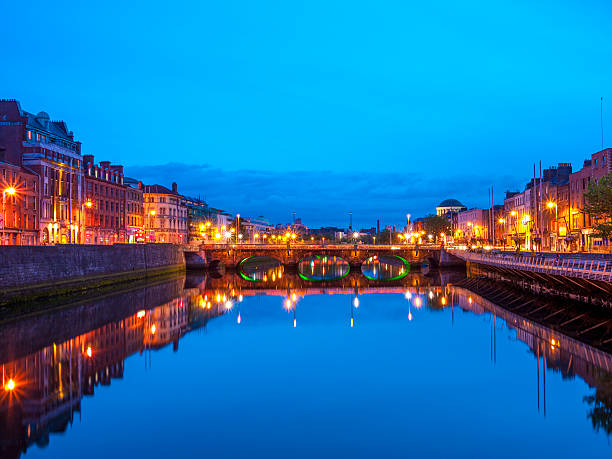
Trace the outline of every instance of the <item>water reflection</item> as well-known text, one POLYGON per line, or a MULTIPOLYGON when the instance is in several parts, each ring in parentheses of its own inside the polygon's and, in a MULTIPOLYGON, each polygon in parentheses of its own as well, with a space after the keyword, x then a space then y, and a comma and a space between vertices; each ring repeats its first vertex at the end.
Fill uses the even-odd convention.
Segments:
POLYGON ((284 270, 282 263, 278 260, 274 258, 265 256, 252 256, 242 261, 239 266, 239 270, 241 275, 245 280, 252 281, 268 282, 269 281, 274 282, 282 277, 284 270))
POLYGON ((376 280, 397 280, 407 275, 409 271, 409 263, 399 256, 385 255, 378 256, 374 256, 369 258, 362 264, 361 269, 362 273, 369 279, 376 280))
MULTIPOLYGON (((246 329, 266 317, 278 317, 284 330, 320 328, 326 337, 350 330, 352 346, 368 334, 376 334, 376 328, 369 328, 363 336, 358 329, 371 323, 379 327, 383 320, 396 324, 410 323, 406 337, 422 326, 441 341, 447 337, 439 332, 446 320, 460 334, 471 317, 478 317, 476 332, 485 332, 491 342, 482 342, 493 366, 498 362, 498 336, 504 332, 527 346, 535 366, 529 362, 527 373, 533 397, 533 412, 541 416, 549 415, 547 396, 549 384, 568 384, 578 376, 592 388, 582 399, 567 399, 558 395, 553 402, 561 405, 578 404, 583 415, 562 420, 574 428, 584 425, 586 415, 593 429, 609 435, 612 431, 612 357, 603 351, 579 342, 506 310, 460 287, 428 284, 422 276, 411 274, 400 282, 382 287, 358 286, 316 287, 298 284, 295 275, 287 274, 283 277, 290 287, 262 289, 236 275, 214 280, 207 278, 162 304, 155 303, 151 296, 143 294, 150 305, 137 304, 138 310, 126 306, 124 315, 93 327, 86 312, 95 310, 98 315, 115 314, 122 298, 137 298, 140 292, 129 292, 110 302, 106 299, 94 300, 85 306, 28 319, 0 327, 0 363, 2 367, 2 387, 0 391, 0 457, 16 458, 35 444, 42 447, 49 445, 51 434, 65 432, 80 415, 84 398, 94 395, 98 386, 111 386, 113 379, 124 379, 125 358, 139 353, 144 368, 152 367, 153 353, 170 345, 178 352, 180 339, 192 331, 213 327, 224 337, 223 346, 231 346, 232 330, 246 329), (44 344, 33 349, 28 329, 44 330, 43 323, 60 324, 43 333, 44 344), (339 310, 341 321, 328 320, 339 310), (257 306, 262 299, 269 300, 263 309, 257 306), (466 314, 456 321, 457 310, 466 314), (400 315, 393 315, 394 307, 399 307, 400 315), (325 309, 318 309, 318 303, 325 303, 325 309), (436 328, 428 328, 436 318, 436 328), (332 308, 339 301, 339 309, 332 308)), ((238 352, 257 362, 259 350, 251 339, 249 346, 240 348, 238 352)), ((233 374, 212 374, 216 395, 224 396, 219 383, 232 379, 233 374)), ((231 358, 231 352, 227 355, 205 354, 194 364, 231 358)), ((463 356, 476 372, 478 359, 467 350, 463 356)), ((395 351, 387 348, 375 350, 383 361, 395 351)), ((290 346, 290 336, 281 333, 283 340, 276 342, 280 347, 290 346)), ((274 333, 273 322, 266 322, 265 334, 274 333)), ((515 382, 509 381, 508 386, 495 388, 504 394, 515 382)), ((315 365, 309 371, 321 371, 312 361, 305 360, 304 365, 315 365)), ((414 365, 418 365, 420 352, 413 350, 414 365)), ((454 384, 455 374, 448 372, 449 385, 454 384)), ((201 335, 201 345, 214 338, 201 335)), ((522 419, 531 413, 522 411, 515 415, 522 419)), ((503 345, 517 346, 504 336, 503 345)), ((122 412, 122 400, 117 400, 117 413, 122 412)), ((450 340, 443 345, 458 344, 459 340, 450 340)), ((284 363, 279 361, 279 373, 284 371, 284 363)), ((472 334, 475 330, 467 328, 462 333, 472 334)), ((131 390, 135 396, 140 388, 134 386, 131 390)), ((378 340, 384 341, 384 335, 376 335, 378 340)), ((405 423, 417 422, 406 417, 405 423)), ((328 415, 323 407, 322 418, 328 415)), ((325 351, 333 354, 333 347, 325 351)), ((116 422, 125 422, 118 416, 116 422)))
POLYGON ((315 281, 326 281, 339 279, 348 275, 350 270, 349 264, 343 259, 337 256, 319 255, 305 258, 299 261, 298 266, 298 273, 303 279, 315 281))

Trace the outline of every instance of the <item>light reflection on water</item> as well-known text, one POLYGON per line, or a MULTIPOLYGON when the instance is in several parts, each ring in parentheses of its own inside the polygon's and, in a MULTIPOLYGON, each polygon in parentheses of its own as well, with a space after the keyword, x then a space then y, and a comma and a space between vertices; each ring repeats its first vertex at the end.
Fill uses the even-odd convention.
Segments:
POLYGON ((345 276, 349 273, 350 269, 348 262, 341 258, 336 256, 320 255, 316 255, 314 256, 305 258, 299 261, 298 266, 298 271, 301 276, 306 279, 316 281, 323 281, 339 279, 345 276))
POLYGON ((409 271, 409 263, 397 256, 381 255, 371 257, 362 264, 361 269, 362 272, 367 278, 375 280, 394 280, 399 279, 407 275, 409 271))
POLYGON ((451 457, 461 455, 516 457, 516 448, 499 448, 508 435, 528 446, 528 455, 607 457, 611 451, 604 432, 610 433, 612 402, 611 356, 501 309, 462 288, 427 284, 427 279, 411 274, 401 282, 381 287, 311 287, 255 289, 238 277, 208 279, 158 306, 150 296, 147 304, 129 309, 138 292, 124 293, 112 301, 104 300, 0 327, 0 333, 14 337, 0 348, 4 387, 11 378, 16 388, 2 391, 0 409, 0 457, 18 457, 23 450, 36 457, 82 457, 84 445, 90 445, 87 457, 107 457, 110 450, 117 457, 190 457, 202 455, 202 441, 176 442, 177 438, 201 438, 210 457, 407 456, 451 457), (100 314, 126 307, 127 314, 83 332, 78 326, 92 307, 100 314), (26 334, 33 328, 46 331, 50 340, 35 349, 26 334), (40 327, 49 320, 66 330, 60 332, 40 327), (151 440, 153 430, 162 441, 151 440))
POLYGON ((274 258, 265 256, 254 256, 246 259, 240 263, 239 268, 241 274, 245 280, 259 282, 274 282, 278 279, 281 279, 284 271, 282 263, 274 258))

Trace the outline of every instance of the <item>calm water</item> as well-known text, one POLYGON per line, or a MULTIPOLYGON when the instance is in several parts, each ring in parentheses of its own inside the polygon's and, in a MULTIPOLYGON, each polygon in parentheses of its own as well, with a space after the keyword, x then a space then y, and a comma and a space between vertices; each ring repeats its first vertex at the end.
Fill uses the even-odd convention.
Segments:
MULTIPOLYGON (((271 272, 251 282, 238 275, 187 280, 181 278, 23 318, 12 318, 0 326, 0 353, 4 388, 11 378, 15 384, 13 391, 2 390, 0 409, 0 457, 94 458, 153 457, 519 457, 523 456, 600 458, 612 456, 607 430, 612 426, 612 376, 600 368, 612 365, 612 357, 505 313, 464 289, 443 286, 444 280, 411 274, 393 282, 371 284, 346 275, 336 283, 307 283, 299 275, 279 272, 276 266, 263 266, 271 272)), ((334 275, 344 275, 343 267, 335 267, 334 275)))

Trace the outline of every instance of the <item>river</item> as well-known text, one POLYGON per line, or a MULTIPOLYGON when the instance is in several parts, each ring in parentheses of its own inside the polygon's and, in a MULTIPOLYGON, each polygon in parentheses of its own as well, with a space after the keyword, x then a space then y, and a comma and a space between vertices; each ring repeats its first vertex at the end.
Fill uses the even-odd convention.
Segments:
POLYGON ((248 270, 248 275, 188 275, 56 303, 0 311, 0 358, 3 387, 0 404, 0 457, 88 458, 167 457, 530 457, 534 456, 598 458, 611 456, 612 421, 612 355, 509 313, 455 283, 463 274, 425 276, 419 273, 398 273, 385 267, 389 282, 379 278, 380 266, 370 267, 357 283, 342 267, 333 271, 335 280, 307 279, 305 273, 315 274, 317 261, 311 262, 299 273, 287 273, 277 266, 248 270))

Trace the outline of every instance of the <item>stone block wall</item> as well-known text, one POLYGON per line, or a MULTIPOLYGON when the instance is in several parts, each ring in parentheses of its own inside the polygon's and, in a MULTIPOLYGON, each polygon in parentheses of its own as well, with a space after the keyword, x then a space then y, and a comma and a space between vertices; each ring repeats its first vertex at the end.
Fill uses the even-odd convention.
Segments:
POLYGON ((112 245, 66 245, 44 246, 0 246, 0 293, 39 286, 60 285, 66 283, 119 276, 123 274, 143 277, 150 273, 184 269, 185 261, 182 246, 173 244, 116 244, 112 245))

